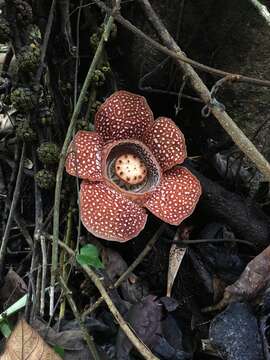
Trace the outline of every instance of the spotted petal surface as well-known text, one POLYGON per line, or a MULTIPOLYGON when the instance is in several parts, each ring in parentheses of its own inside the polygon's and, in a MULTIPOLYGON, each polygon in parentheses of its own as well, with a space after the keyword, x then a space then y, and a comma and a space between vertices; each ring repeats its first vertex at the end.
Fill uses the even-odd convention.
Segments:
POLYGON ((190 171, 183 167, 172 169, 164 173, 164 177, 161 183, 152 196, 147 201, 144 205, 147 208, 156 216, 166 222, 173 225, 178 225, 186 218, 191 215, 198 201, 201 194, 201 187, 199 182, 195 176, 190 173, 190 171))
POLYGON ((112 140, 131 139, 135 139, 140 140, 147 129, 154 121, 152 112, 147 103, 144 97, 134 94, 121 90, 123 91, 118 91, 111 95, 99 109, 95 118, 95 128, 105 142, 112 140))
POLYGON ((80 196, 80 201, 81 219, 87 230, 96 236, 108 240, 124 242, 137 236, 144 227, 147 219, 146 211, 138 205, 124 197, 122 194, 117 192, 113 189, 108 187, 105 183, 99 182, 89 182, 84 180, 81 185, 80 196))
POLYGON ((84 179, 88 179, 94 181, 102 180, 101 171, 101 152, 103 143, 101 138, 98 134, 94 132, 84 131, 78 131, 73 140, 69 146, 68 153, 66 160, 66 170, 70 175, 77 176, 84 179))
POLYGON ((184 136, 180 130, 172 120, 165 117, 161 117, 156 120, 151 128, 150 127, 142 140, 149 146, 164 172, 166 170, 167 170, 178 164, 182 163, 186 157, 186 149, 184 136))

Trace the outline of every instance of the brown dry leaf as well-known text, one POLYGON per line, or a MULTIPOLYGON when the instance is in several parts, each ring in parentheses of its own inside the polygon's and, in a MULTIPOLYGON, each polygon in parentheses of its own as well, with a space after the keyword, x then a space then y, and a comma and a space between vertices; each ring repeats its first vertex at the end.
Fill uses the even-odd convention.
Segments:
POLYGON ((12 269, 10 269, 5 277, 5 278, 3 286, 0 289, 0 301, 3 308, 7 308, 7 307, 12 305, 13 304, 23 296, 27 291, 27 286, 23 279, 12 269))
POLYGON ((9 338, 6 344, 4 353, 0 356, 0 360, 62 360, 44 341, 32 327, 22 318, 17 324, 9 338))

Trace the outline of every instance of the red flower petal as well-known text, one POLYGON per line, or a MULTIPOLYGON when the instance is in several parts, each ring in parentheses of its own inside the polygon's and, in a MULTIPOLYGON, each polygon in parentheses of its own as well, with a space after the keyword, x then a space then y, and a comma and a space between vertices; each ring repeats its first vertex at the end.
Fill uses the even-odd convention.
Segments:
POLYGON ((105 184, 101 182, 96 183, 92 182, 83 181, 81 185, 80 196, 80 201, 81 219, 87 230, 96 236, 108 240, 124 242, 137 236, 144 227, 147 219, 146 211, 138 205, 129 200, 119 193, 105 184))
POLYGON ((108 98, 100 108, 96 114, 95 121, 95 129, 102 137, 105 142, 112 140, 131 139, 140 139, 146 130, 154 121, 153 114, 144 97, 121 90, 116 92, 108 98))
POLYGON ((154 123, 152 127, 148 129, 143 139, 144 142, 149 146, 164 172, 166 170, 167 170, 178 164, 182 163, 187 156, 184 136, 179 129, 171 119, 163 117, 159 117, 154 123))
POLYGON ((66 170, 70 175, 77 176, 84 179, 88 179, 94 181, 102 180, 101 169, 101 162, 102 140, 100 136, 96 132, 83 131, 79 131, 75 136, 69 147, 65 167, 66 165, 66 170))
POLYGON ((166 222, 173 225, 178 225, 186 218, 191 215, 198 201, 201 194, 201 187, 198 180, 190 171, 183 167, 169 170, 164 175, 164 177, 161 183, 152 196, 148 199, 144 205, 146 207, 155 215, 166 222))

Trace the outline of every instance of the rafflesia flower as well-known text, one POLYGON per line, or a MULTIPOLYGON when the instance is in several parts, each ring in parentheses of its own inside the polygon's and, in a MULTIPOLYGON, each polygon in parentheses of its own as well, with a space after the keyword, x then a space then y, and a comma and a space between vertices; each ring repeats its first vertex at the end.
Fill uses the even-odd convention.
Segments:
POLYGON ((183 134, 171 119, 162 116, 155 120, 153 114, 144 97, 124 91, 117 91, 106 100, 96 113, 95 120, 95 132, 85 131, 78 131, 69 147, 66 163, 66 171, 70 174, 83 179, 80 190, 80 204, 81 220, 88 231, 98 237, 109 240, 124 242, 137 236, 144 227, 147 219, 147 210, 169 224, 178 225, 192 213, 201 194, 201 187, 199 181, 185 167, 176 166, 183 162, 186 157, 186 148, 183 134))

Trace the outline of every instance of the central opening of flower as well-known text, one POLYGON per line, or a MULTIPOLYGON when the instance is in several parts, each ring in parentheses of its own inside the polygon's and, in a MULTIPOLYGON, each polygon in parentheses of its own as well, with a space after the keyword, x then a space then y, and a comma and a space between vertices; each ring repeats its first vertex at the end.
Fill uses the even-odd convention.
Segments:
POLYGON ((115 164, 115 172, 116 176, 123 181, 128 184, 133 185, 137 185, 143 183, 146 178, 147 174, 147 168, 143 160, 138 157, 137 155, 129 153, 121 155, 116 159, 115 164))
POLYGON ((155 158, 149 148, 138 140, 123 140, 108 145, 103 155, 104 167, 105 171, 104 175, 111 183, 116 185, 119 190, 123 190, 133 194, 144 194, 155 189, 160 180, 161 174, 159 166, 155 158))

